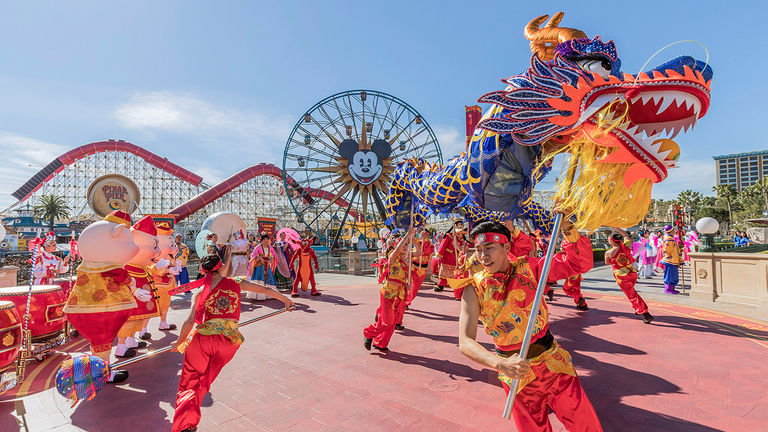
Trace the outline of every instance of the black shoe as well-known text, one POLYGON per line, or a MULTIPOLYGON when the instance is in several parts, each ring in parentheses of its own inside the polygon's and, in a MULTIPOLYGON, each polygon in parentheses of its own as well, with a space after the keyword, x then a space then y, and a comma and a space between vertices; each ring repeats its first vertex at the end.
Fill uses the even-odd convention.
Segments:
POLYGON ((377 314, 375 314, 374 321, 373 321, 374 323, 378 322, 378 319, 379 315, 377 314))
POLYGON ((128 371, 122 370, 116 370, 112 380, 108 380, 107 383, 118 384, 126 380, 129 376, 129 375, 128 371))
POLYGON ((576 309, 579 310, 584 311, 588 310, 588 306, 586 302, 583 297, 580 297, 578 302, 576 306, 576 309))
POLYGON ((551 303, 554 299, 554 290, 550 288, 550 289, 547 295, 548 295, 549 300, 551 303))
POLYGON ((115 354, 116 357, 121 358, 130 358, 136 356, 136 350, 133 348, 128 348, 124 354, 122 355, 115 354))
POLYGON ((649 312, 645 312, 643 315, 643 319, 644 323, 649 324, 654 320, 654 318, 649 312))
POLYGON ((407 306, 406 305, 405 310, 409 310, 409 306, 407 306))
POLYGON ((197 430, 197 428, 195 427, 189 427, 191 428, 186 428, 181 431, 182 432, 196 432, 197 430))
POLYGON ((364 348, 369 351, 371 350, 372 344, 372 338, 365 338, 364 341, 364 348))
POLYGON ((316 291, 314 292, 313 292, 309 295, 314 296, 320 296, 321 294, 320 292, 316 291))
POLYGON ((150 340, 151 338, 151 334, 147 332, 145 332, 139 336, 140 339, 145 340, 150 340))
POLYGON ((300 296, 297 292, 296 294, 291 294, 291 297, 296 298, 300 296))
POLYGON ((445 289, 441 286, 438 286, 434 288, 434 291, 437 292, 441 292, 445 289))
POLYGON ((177 329, 177 326, 174 324, 169 324, 169 327, 165 329, 162 329, 158 328, 158 330, 164 331, 168 331, 177 329))
POLYGON ((398 330, 405 330, 405 327, 401 324, 395 324, 395 329, 398 330))
POLYGON ((142 349, 148 347, 149 344, 148 343, 144 341, 140 341, 139 343, 138 341, 138 346, 134 349, 142 349))
POLYGON ((389 349, 385 347, 378 347, 377 345, 373 344, 372 347, 383 353, 389 352, 389 349))

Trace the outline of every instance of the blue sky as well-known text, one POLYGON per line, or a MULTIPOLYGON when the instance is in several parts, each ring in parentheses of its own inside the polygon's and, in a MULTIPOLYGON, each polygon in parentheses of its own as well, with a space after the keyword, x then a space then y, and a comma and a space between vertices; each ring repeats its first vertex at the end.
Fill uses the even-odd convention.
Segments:
MULTIPOLYGON (((464 149, 464 108, 485 93, 503 87, 498 79, 525 71, 531 54, 521 30, 529 20, 540 14, 567 11, 563 24, 615 41, 626 72, 635 73, 654 51, 675 40, 694 39, 706 44, 715 73, 710 112, 692 131, 676 139, 682 150, 681 167, 654 189, 654 197, 669 198, 686 187, 709 194, 715 181, 713 155, 768 148, 762 134, 766 65, 764 27, 758 23, 768 8, 761 2, 650 1, 622 3, 529 2, 405 1, 370 2, 334 1, 243 1, 23 2, 3 1, 0 26, 0 147, 6 161, 0 173, 0 209, 14 202, 10 194, 39 168, 70 148, 102 139, 125 139, 202 175, 209 184, 262 161, 281 165, 283 147, 294 123, 315 102, 335 92, 364 87, 391 93, 415 107, 433 127, 447 157, 464 149)), ((703 48, 691 44, 673 47, 655 58, 650 67, 684 53, 704 60, 703 48)))

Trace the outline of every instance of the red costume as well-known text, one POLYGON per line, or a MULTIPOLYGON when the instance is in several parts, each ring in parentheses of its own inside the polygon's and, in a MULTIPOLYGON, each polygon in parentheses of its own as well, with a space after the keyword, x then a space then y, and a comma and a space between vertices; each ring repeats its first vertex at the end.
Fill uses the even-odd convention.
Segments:
POLYGON ((293 268, 294 262, 298 260, 299 264, 298 268, 296 272, 297 276, 293 286, 292 297, 299 297, 298 288, 300 283, 302 287, 302 291, 306 292, 308 285, 311 285, 311 295, 316 296, 321 294, 316 289, 316 284, 314 276, 314 272, 319 270, 318 260, 314 251, 310 246, 310 241, 307 239, 301 239, 301 248, 295 252, 288 266, 293 268), (314 271, 311 265, 314 264, 314 271))
POLYGON ((424 239, 416 242, 412 249, 412 254, 411 273, 410 277, 411 285, 410 292, 406 299, 406 306, 409 306, 417 295, 426 277, 427 271, 431 257, 434 251, 434 247, 431 243, 429 239, 424 239))
MULTIPOLYGON (((570 354, 559 346, 548 329, 548 311, 546 303, 542 301, 532 337, 532 345, 540 345, 541 354, 529 359, 531 366, 531 372, 520 380, 512 414, 519 431, 552 431, 548 418, 550 408, 556 414, 567 430, 576 431, 602 431, 601 426, 592 406, 580 385, 570 354)), ((515 351, 519 352, 528 322, 545 258, 522 257, 513 261, 505 273, 489 274, 484 269, 463 283, 467 285, 473 282, 480 306, 480 319, 488 335, 493 337, 497 353, 502 356, 508 356, 515 351)), ((554 255, 548 280, 553 281, 588 271, 593 266, 591 244, 588 238, 572 233, 562 245, 563 252, 554 255)), ((500 372, 499 377, 507 393, 513 380, 500 372)))
POLYGON ((581 293, 581 283, 583 279, 582 275, 580 274, 578 275, 574 275, 566 278, 563 284, 563 292, 567 295, 571 297, 577 305, 580 304, 580 301, 583 297, 581 293))
MULTIPOLYGON (((447 279, 456 277, 455 271, 465 265, 464 255, 468 244, 464 239, 462 235, 457 235, 455 231, 451 231, 445 235, 437 251, 437 257, 440 263, 439 270, 439 275, 438 287, 441 288, 448 286, 447 279)), ((454 293, 457 298, 460 298, 460 294, 454 293)))
POLYGON ((389 260, 384 276, 385 280, 380 292, 380 304, 377 310, 377 322, 364 328, 363 332, 365 339, 373 339, 372 343, 378 348, 387 348, 388 344, 395 329, 395 324, 401 322, 404 314, 407 285, 407 265, 402 256, 393 261, 389 260))
POLYGON ((634 286, 638 278, 638 273, 633 265, 634 259, 631 252, 625 244, 619 242, 617 252, 610 260, 614 275, 618 285, 630 301, 637 314, 643 314, 648 312, 648 306, 635 290, 634 286))
POLYGON ((244 339, 238 329, 238 323, 240 315, 240 285, 234 279, 224 278, 214 287, 210 287, 210 278, 205 285, 196 302, 195 322, 198 326, 191 342, 184 352, 184 359, 175 408, 172 431, 177 432, 197 426, 201 417, 200 408, 203 398, 222 369, 233 357, 244 339))

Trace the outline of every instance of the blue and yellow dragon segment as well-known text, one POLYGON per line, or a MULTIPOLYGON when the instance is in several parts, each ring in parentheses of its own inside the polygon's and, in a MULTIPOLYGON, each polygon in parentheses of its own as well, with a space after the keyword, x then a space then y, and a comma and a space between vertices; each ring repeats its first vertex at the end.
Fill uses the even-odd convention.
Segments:
POLYGON ((420 159, 407 160, 396 167, 386 203, 387 222, 398 227, 408 226, 412 222, 419 226, 429 214, 445 215, 458 211, 473 221, 485 219, 504 220, 519 218, 531 220, 535 228, 548 232, 551 226, 551 214, 531 200, 534 185, 551 169, 552 158, 561 152, 573 155, 567 173, 568 182, 558 182, 555 198, 564 208, 573 208, 579 228, 594 229, 602 225, 625 227, 635 225, 648 210, 652 185, 665 179, 669 169, 675 167, 680 153, 677 143, 661 135, 673 136, 694 125, 709 110, 712 69, 704 62, 683 55, 637 76, 622 72, 614 43, 602 41, 599 36, 589 40, 580 30, 557 27, 563 15, 560 11, 543 27, 547 14, 532 20, 524 30, 533 51, 531 66, 525 73, 505 79, 506 89, 485 94, 479 101, 493 104, 480 121, 468 148, 468 154, 463 153, 443 166, 431 165, 420 159))

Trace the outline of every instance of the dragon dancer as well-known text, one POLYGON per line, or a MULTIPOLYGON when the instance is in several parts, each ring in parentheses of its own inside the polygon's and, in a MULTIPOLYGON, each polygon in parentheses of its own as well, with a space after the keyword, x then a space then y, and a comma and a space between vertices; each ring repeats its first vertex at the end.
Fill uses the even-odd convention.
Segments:
POLYGON ((415 241, 411 250, 410 291, 406 300, 406 307, 410 306, 413 300, 417 295, 426 277, 427 271, 431 257, 434 252, 434 247, 431 243, 430 235, 426 228, 422 228, 419 232, 418 237, 415 241))
MULTIPOLYGON (((529 316, 545 259, 536 257, 520 257, 510 262, 511 233, 503 224, 487 220, 476 225, 472 232, 478 258, 484 269, 470 278, 457 282, 473 288, 463 290, 459 327, 459 348, 463 354, 477 363, 497 370, 504 389, 508 394, 513 378, 521 379, 512 412, 518 431, 552 431, 548 416, 551 409, 568 431, 602 431, 599 420, 578 379, 570 354, 561 348, 549 330, 547 304, 542 301, 538 317, 529 316), (525 330, 530 319, 537 319, 527 359, 521 359, 519 355, 525 330), (495 352, 489 351, 476 341, 478 318, 494 341, 495 352)), ((557 280, 585 272, 592 268, 592 249, 589 239, 579 234, 570 221, 564 221, 562 251, 554 255, 548 280, 557 280)))
POLYGON ((396 328, 396 323, 402 322, 402 318, 405 310, 405 300, 407 295, 408 273, 408 265, 404 256, 409 245, 416 232, 415 228, 411 228, 400 240, 388 256, 383 273, 383 284, 380 290, 380 302, 376 315, 376 322, 364 328, 364 347, 369 351, 372 347, 381 352, 389 352, 388 344, 396 328))
POLYGON ((612 248, 606 251, 604 258, 606 265, 611 265, 613 269, 613 273, 617 283, 626 296, 630 301, 637 315, 642 315, 645 323, 649 324, 655 319, 648 311, 648 306, 636 291, 634 287, 638 279, 638 272, 634 266, 634 261, 632 252, 626 244, 632 242, 631 238, 624 230, 619 230, 621 233, 614 233, 608 238, 612 248))
POLYGON ((467 244, 464 239, 465 235, 464 220, 456 220, 453 225, 450 231, 445 234, 437 250, 436 256, 439 261, 439 279, 435 291, 441 291, 448 286, 447 279, 455 277, 456 270, 464 264, 464 259, 466 252, 467 244))

